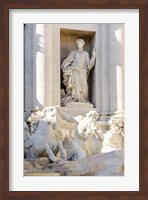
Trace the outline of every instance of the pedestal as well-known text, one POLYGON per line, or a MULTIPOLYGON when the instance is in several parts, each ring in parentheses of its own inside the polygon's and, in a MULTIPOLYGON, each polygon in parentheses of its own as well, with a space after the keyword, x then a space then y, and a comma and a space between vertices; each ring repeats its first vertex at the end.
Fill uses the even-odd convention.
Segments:
POLYGON ((93 104, 89 103, 73 102, 72 102, 68 104, 64 107, 62 107, 62 110, 67 114, 74 116, 81 115, 85 116, 87 112, 91 111, 92 110, 96 110, 93 108, 93 104))

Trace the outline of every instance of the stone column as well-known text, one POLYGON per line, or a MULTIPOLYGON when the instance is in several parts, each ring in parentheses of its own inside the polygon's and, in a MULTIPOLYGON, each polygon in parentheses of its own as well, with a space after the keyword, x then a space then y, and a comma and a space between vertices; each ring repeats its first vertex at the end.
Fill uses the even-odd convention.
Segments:
POLYGON ((58 25, 52 24, 26 24, 25 27, 25 65, 24 69, 25 75, 24 86, 25 84, 24 97, 25 104, 23 109, 30 110, 34 109, 37 107, 41 107, 55 105, 60 105, 60 29, 58 25))
POLYGON ((53 24, 52 27, 52 50, 51 48, 52 52, 52 62, 53 60, 52 65, 52 104, 55 105, 60 105, 60 66, 61 68, 60 63, 60 25, 58 24, 53 24))
POLYGON ((45 105, 48 106, 52 105, 53 90, 52 87, 53 87, 52 80, 53 76, 52 75, 53 68, 52 65, 53 67, 53 62, 52 55, 53 57, 52 44, 53 37, 52 32, 52 25, 50 24, 46 24, 45 27, 45 41, 46 39, 45 46, 45 58, 46 56, 45 63, 45 105))
POLYGON ((109 59, 109 36, 108 38, 109 32, 109 25, 107 24, 101 24, 100 26, 99 24, 98 36, 99 34, 98 41, 99 41, 98 46, 98 69, 98 74, 99 80, 97 84, 98 90, 100 94, 98 94, 99 96, 98 100, 99 102, 99 106, 98 104, 99 109, 99 113, 100 113, 102 117, 100 118, 105 119, 109 112, 109 67, 108 63, 109 59))
POLYGON ((60 105, 60 30, 58 26, 54 24, 33 24, 33 56, 33 108, 37 107, 41 107, 55 105, 60 105))
POLYGON ((102 38, 101 29, 101 25, 97 25, 96 38, 96 64, 95 68, 96 66, 95 72, 96 76, 95 74, 96 82, 96 109, 98 113, 101 113, 101 75, 100 77, 101 71, 101 61, 102 63, 101 55, 102 41, 101 43, 102 38))
POLYGON ((34 101, 33 103, 35 108, 37 106, 39 107, 43 107, 45 104, 45 25, 43 24, 33 24, 33 86, 34 94, 33 92, 34 98, 33 97, 34 101))
POLYGON ((118 112, 122 112, 124 109, 124 24, 110 24, 109 27, 109 78, 110 84, 109 82, 110 92, 110 111, 111 113, 118 112))
POLYGON ((25 51, 24 57, 25 61, 24 59, 24 109, 25 111, 29 111, 32 110, 33 106, 33 66, 33 49, 32 51, 33 45, 33 25, 31 24, 25 24, 24 27, 24 35, 25 39, 24 48, 24 53, 25 51))
POLYGON ((45 105, 47 106, 56 105, 60 105, 60 30, 59 25, 53 24, 46 24, 45 27, 45 69, 45 105))

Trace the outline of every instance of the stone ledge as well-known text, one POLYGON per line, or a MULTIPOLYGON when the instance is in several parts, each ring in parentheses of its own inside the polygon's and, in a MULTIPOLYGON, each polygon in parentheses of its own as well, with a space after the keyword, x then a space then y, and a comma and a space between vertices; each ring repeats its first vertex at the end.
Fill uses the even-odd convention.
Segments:
POLYGON ((56 173, 44 172, 26 172, 25 171, 24 176, 60 176, 60 173, 56 173))
POLYGON ((70 103, 66 106, 65 107, 61 107, 62 111, 66 113, 67 114, 74 116, 81 115, 85 116, 87 112, 91 111, 92 110, 96 110, 93 106, 93 104, 89 103, 88 103, 72 102, 70 103))

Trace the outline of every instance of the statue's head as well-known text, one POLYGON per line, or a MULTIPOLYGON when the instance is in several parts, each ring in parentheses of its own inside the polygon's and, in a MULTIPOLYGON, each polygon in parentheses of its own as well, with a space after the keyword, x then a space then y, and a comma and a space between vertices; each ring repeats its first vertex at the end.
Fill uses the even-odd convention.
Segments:
POLYGON ((93 111, 88 111, 90 112, 86 113, 86 117, 92 120, 97 120, 99 117, 98 113, 96 111, 92 110, 93 111))
POLYGON ((85 46, 85 41, 82 39, 78 39, 77 38, 76 43, 78 47, 79 48, 83 48, 84 44, 85 46))

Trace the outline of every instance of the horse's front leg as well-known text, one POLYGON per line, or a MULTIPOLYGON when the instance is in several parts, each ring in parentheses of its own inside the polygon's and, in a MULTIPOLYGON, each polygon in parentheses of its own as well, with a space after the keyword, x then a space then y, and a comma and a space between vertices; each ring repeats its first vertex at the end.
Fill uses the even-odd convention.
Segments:
POLYGON ((88 142, 86 141, 85 140, 84 144, 86 155, 86 157, 91 157, 92 155, 92 153, 88 146, 88 142))
POLYGON ((104 141, 104 135, 102 131, 101 127, 98 123, 97 125, 97 130, 96 128, 95 134, 99 140, 100 139, 102 141, 104 141))
POLYGON ((55 161, 57 160, 54 154, 53 153, 53 152, 47 143, 46 145, 45 143, 45 148, 49 157, 50 160, 55 161))
POLYGON ((104 137, 103 133, 99 130, 98 129, 95 133, 97 138, 101 140, 102 141, 104 141, 104 137))
POLYGON ((57 145, 59 148, 60 154, 62 159, 65 160, 64 149, 61 141, 59 141, 58 140, 57 145))

